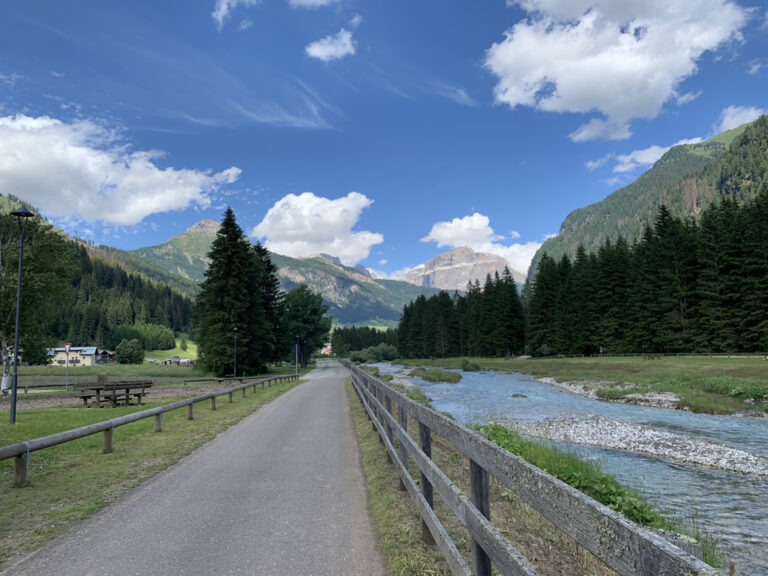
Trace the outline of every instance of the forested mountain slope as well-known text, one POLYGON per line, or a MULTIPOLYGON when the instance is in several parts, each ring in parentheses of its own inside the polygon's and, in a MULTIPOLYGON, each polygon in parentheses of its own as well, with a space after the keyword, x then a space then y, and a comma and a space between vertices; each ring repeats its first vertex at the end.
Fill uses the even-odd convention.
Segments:
MULTIPOLYGON (((668 150, 652 167, 631 184, 614 192, 600 202, 576 210, 569 214, 562 224, 558 236, 548 239, 537 252, 533 263, 538 262, 544 253, 557 260, 565 254, 573 258, 580 243, 589 251, 594 251, 607 239, 615 241, 620 235, 631 243, 639 238, 645 225, 653 222, 660 206, 665 205, 674 217, 696 216, 718 195, 717 186, 722 176, 735 182, 745 165, 739 158, 759 156, 760 142, 768 131, 768 120, 764 117, 751 124, 742 126, 719 135, 703 143, 679 145, 668 150)), ((747 197, 754 197, 754 192, 747 192, 747 197)))

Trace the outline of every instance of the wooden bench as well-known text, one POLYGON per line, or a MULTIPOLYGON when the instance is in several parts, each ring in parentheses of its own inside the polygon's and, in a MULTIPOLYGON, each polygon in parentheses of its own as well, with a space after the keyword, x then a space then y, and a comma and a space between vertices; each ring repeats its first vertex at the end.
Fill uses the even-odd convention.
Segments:
POLYGON ((152 381, 115 381, 107 384, 103 390, 102 395, 102 401, 111 403, 112 407, 116 407, 122 402, 127 406, 132 398, 136 398, 138 405, 142 405, 143 397, 149 394, 148 388, 152 386, 152 381))
POLYGON ((81 399, 82 399, 84 406, 87 407, 88 405, 88 400, 96 397, 96 393, 94 392, 87 392, 83 391, 79 394, 75 394, 81 399))
POLYGON ((138 405, 142 405, 144 399, 149 393, 149 389, 152 385, 152 380, 132 381, 123 381, 107 382, 105 378, 100 378, 100 382, 94 383, 77 384, 73 387, 76 391, 76 396, 82 399, 85 407, 87 407, 89 400, 93 399, 93 402, 96 407, 101 407, 102 404, 110 403, 113 408, 121 404, 125 405, 129 405, 132 399, 136 399, 138 405))

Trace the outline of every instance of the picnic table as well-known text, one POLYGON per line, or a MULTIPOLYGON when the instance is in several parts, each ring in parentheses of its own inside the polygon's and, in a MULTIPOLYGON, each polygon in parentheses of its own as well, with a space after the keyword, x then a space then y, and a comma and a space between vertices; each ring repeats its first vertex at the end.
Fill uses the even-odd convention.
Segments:
POLYGON ((83 401, 85 407, 87 407, 89 399, 93 399, 95 407, 101 407, 102 403, 110 402, 112 407, 116 407, 122 403, 127 406, 134 397, 137 401, 138 405, 142 405, 143 398, 149 393, 148 389, 152 386, 152 380, 139 380, 137 381, 117 381, 111 382, 101 381, 94 383, 75 384, 74 388, 80 393, 77 394, 83 401))

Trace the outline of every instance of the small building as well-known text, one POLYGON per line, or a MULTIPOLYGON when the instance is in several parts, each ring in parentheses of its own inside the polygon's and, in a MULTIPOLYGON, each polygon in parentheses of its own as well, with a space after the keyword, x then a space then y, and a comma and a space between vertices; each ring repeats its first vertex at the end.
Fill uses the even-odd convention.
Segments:
MULTIPOLYGON (((69 367, 84 366, 95 366, 99 358, 97 347, 93 346, 88 346, 84 347, 70 347, 69 352, 69 367)), ((57 347, 48 350, 49 358, 49 365, 65 367, 67 364, 67 356, 65 347, 57 347)))

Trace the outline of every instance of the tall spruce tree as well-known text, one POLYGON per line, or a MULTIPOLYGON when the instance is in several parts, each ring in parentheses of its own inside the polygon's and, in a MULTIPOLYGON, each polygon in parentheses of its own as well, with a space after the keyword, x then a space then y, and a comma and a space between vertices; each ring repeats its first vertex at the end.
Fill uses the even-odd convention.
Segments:
POLYGON ((237 223, 232 208, 227 208, 221 226, 208 254, 210 262, 195 305, 193 320, 193 328, 198 344, 199 361, 207 369, 221 375, 233 372, 235 359, 235 337, 237 341, 237 368, 239 374, 261 372, 268 361, 274 357, 276 343, 275 330, 270 317, 275 312, 269 308, 275 303, 267 301, 266 293, 271 291, 264 287, 272 283, 272 275, 264 254, 252 246, 237 223))
POLYGON ((303 284, 291 290, 285 296, 285 325, 287 334, 291 336, 294 344, 299 343, 299 359, 302 366, 306 367, 311 355, 322 347, 327 341, 331 326, 331 319, 326 315, 328 308, 322 301, 322 296, 311 291, 306 285, 303 284))

